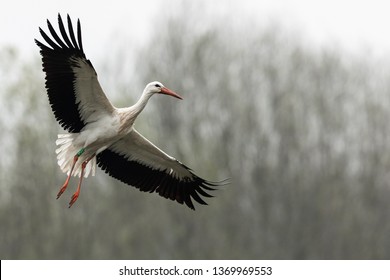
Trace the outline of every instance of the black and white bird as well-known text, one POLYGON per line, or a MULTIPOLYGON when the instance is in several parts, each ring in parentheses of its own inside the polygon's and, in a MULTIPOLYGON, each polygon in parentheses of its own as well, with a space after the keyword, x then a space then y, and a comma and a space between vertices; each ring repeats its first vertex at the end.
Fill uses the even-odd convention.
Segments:
POLYGON ((79 196, 83 177, 95 175, 96 165, 113 177, 144 192, 157 192, 160 196, 176 201, 181 204, 185 203, 189 208, 194 209, 193 200, 201 204, 206 204, 202 197, 212 197, 208 192, 227 182, 213 182, 205 180, 198 176, 189 168, 157 147, 138 132, 134 127, 134 122, 154 94, 163 94, 182 99, 178 94, 169 89, 159 82, 152 82, 147 85, 137 103, 127 108, 115 108, 107 98, 99 83, 96 72, 91 62, 85 56, 82 43, 80 20, 77 21, 77 38, 73 28, 71 20, 67 15, 67 32, 59 13, 58 20, 61 39, 48 20, 47 23, 52 39, 39 27, 40 33, 45 41, 46 45, 36 40, 42 59, 43 70, 46 75, 46 87, 50 105, 59 124, 70 133, 58 135, 56 152, 59 165, 62 171, 68 175, 66 181, 57 194, 57 200, 67 188, 71 176, 80 176, 78 186, 69 203, 69 208, 73 205, 79 196))

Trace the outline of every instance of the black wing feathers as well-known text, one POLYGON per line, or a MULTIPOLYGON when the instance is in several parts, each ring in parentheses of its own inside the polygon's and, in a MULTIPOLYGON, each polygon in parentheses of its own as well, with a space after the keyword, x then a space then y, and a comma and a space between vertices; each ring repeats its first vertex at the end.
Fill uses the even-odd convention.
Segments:
POLYGON ((79 48, 81 51, 82 52, 84 53, 82 43, 81 27, 80 21, 79 19, 77 22, 77 32, 78 36, 79 48))
MULTIPOLYGON (((59 43, 60 47, 56 46, 51 46, 54 48, 67 48, 67 47, 59 37, 57 34, 49 21, 47 21, 47 24, 50 32, 53 37, 57 43, 58 45, 59 43)), ((41 33, 42 34, 43 30, 41 33)), ((46 38, 45 40, 47 40, 46 38)))
POLYGON ((72 23, 68 14, 68 28, 69 32, 73 45, 75 48, 80 50, 81 51, 78 46, 77 41, 76 41, 73 29, 72 23))
POLYGON ((63 25, 62 19, 60 16, 58 19, 58 22, 61 34, 63 38, 64 39, 67 46, 72 46, 72 43, 71 43, 67 34, 65 30, 64 23, 63 25))
POLYGON ((193 199, 200 204, 207 205, 207 204, 200 196, 213 197, 204 190, 210 191, 215 190, 213 187, 220 185, 220 184, 207 181, 197 176, 187 167, 184 167, 192 174, 192 178, 186 178, 180 179, 171 175, 168 170, 158 170, 142 164, 136 161, 132 161, 119 154, 108 149, 107 149, 97 155, 97 163, 99 167, 111 176, 127 184, 134 186, 140 190, 146 192, 157 192, 159 195, 168 199, 174 200, 181 204, 185 203, 190 209, 195 209, 192 200, 193 199))
POLYGON ((85 60, 92 68, 92 64, 86 58, 82 48, 82 43, 80 22, 77 22, 78 42, 75 37, 71 20, 69 16, 67 17, 70 40, 65 29, 61 16, 58 14, 58 22, 62 40, 58 35, 49 21, 47 21, 49 31, 52 36, 54 41, 40 28, 40 33, 48 45, 48 47, 36 39, 35 41, 39 48, 42 56, 43 69, 46 74, 46 86, 51 107, 57 120, 63 128, 71 132, 79 132, 85 125, 80 115, 78 105, 76 102, 76 96, 74 84, 76 78, 72 68, 76 66, 75 59, 80 59, 85 60))

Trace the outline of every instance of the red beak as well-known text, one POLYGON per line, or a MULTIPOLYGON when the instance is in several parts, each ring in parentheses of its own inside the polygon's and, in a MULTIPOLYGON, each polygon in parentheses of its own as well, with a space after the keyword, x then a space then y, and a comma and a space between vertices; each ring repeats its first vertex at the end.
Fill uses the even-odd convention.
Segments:
POLYGON ((161 88, 161 94, 164 94, 172 96, 179 99, 184 99, 181 96, 169 89, 165 87, 161 88))

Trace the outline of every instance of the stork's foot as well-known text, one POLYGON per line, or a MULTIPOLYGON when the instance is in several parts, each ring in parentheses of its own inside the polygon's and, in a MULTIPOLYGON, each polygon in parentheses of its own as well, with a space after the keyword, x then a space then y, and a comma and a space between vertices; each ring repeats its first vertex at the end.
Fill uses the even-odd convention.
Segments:
POLYGON ((69 208, 71 208, 71 206, 75 203, 79 196, 80 192, 80 190, 77 190, 72 196, 71 201, 69 203, 69 208))
POLYGON ((57 199, 63 194, 66 189, 68 185, 68 179, 64 184, 59 191, 57 195, 57 199))

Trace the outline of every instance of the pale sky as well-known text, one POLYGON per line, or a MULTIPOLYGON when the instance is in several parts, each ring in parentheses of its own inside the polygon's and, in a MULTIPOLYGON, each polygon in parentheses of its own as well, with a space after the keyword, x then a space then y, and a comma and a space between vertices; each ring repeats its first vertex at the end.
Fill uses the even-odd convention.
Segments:
MULTIPOLYGON (((203 17, 210 17, 221 14, 236 20, 252 19, 260 23, 279 22, 288 29, 299 31, 305 39, 316 46, 335 45, 354 52, 368 49, 379 55, 390 54, 390 1, 376 0, 310 0, 215 0, 207 2, 207 12, 203 17)), ((55 23, 58 11, 64 14, 69 13, 73 20, 80 18, 82 22, 84 46, 88 46, 88 54, 101 53, 101 48, 109 47, 109 40, 118 36, 134 38, 134 42, 141 41, 148 37, 152 28, 159 28, 154 23, 153 19, 168 16, 174 11, 180 0, 148 0, 136 1, 114 0, 109 1, 51 0, 13 0, 4 2, 0 11, 0 48, 5 45, 18 47, 23 54, 28 56, 33 52, 37 53, 37 49, 33 42, 33 38, 39 38, 38 25, 47 30, 45 20, 48 18, 55 23)))

